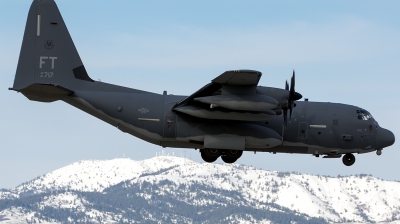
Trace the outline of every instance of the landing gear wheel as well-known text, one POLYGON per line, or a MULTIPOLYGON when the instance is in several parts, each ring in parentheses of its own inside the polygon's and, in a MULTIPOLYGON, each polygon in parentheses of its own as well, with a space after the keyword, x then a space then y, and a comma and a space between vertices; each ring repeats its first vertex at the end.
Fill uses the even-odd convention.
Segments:
POLYGON ((226 163, 230 163, 228 164, 236 162, 237 158, 230 157, 228 156, 221 156, 221 159, 226 163))
POLYGON ((352 166, 355 162, 355 156, 353 154, 349 153, 348 153, 344 155, 342 159, 344 165, 348 166, 352 166))
POLYGON ((202 151, 201 154, 202 159, 206 162, 210 163, 215 162, 218 158, 220 156, 214 157, 208 157, 204 151, 202 151))
POLYGON ((237 161, 237 159, 238 159, 242 156, 243 152, 244 151, 238 150, 226 150, 225 152, 224 150, 224 155, 221 156, 221 159, 226 163, 233 163, 237 161))
POLYGON ((221 150, 217 149, 207 148, 203 149, 202 148, 202 152, 204 152, 207 157, 212 158, 218 158, 221 154, 221 150))
POLYGON ((225 152, 225 155, 229 157, 234 158, 237 160, 238 159, 242 156, 243 152, 242 150, 229 150, 225 152))

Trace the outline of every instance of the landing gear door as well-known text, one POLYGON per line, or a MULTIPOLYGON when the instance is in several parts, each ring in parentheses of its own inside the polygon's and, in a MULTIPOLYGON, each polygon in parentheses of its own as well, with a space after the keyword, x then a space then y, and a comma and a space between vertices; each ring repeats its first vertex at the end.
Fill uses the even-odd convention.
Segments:
POLYGON ((304 122, 300 122, 299 125, 298 135, 299 139, 307 139, 308 129, 308 123, 304 122))
POLYGON ((170 114, 165 114, 164 117, 164 123, 163 134, 165 139, 175 139, 176 137, 176 124, 177 122, 176 115, 170 114))

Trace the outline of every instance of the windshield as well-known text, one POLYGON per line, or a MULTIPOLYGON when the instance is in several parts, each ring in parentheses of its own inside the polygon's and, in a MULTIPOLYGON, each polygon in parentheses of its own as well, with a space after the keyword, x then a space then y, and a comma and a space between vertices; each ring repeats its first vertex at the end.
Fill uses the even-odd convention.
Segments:
POLYGON ((360 120, 368 120, 373 119, 372 115, 367 111, 363 109, 360 109, 356 111, 357 113, 357 118, 360 120))

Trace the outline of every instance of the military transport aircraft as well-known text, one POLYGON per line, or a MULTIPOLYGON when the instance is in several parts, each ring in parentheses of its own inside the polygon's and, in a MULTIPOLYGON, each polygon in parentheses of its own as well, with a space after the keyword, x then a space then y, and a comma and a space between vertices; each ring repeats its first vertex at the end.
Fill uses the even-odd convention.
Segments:
POLYGON ((284 89, 258 86, 262 73, 251 70, 234 70, 225 72, 191 95, 183 96, 153 93, 95 81, 89 77, 54 0, 34 0, 29 11, 14 83, 11 89, 20 92, 30 100, 42 102, 50 102, 61 100, 112 125, 125 132, 151 143, 165 147, 193 148, 199 150, 204 161, 213 162, 220 157, 225 163, 232 163, 241 157, 243 151, 311 154, 317 157, 322 155, 326 158, 339 158, 343 156, 343 163, 347 166, 353 165, 355 161, 354 153, 366 153, 375 151, 379 156, 383 148, 392 145, 395 140, 393 133, 381 127, 368 111, 356 106, 334 103, 311 102, 306 99, 299 101, 303 96, 295 91, 295 76, 294 71, 289 88, 287 81, 284 89))

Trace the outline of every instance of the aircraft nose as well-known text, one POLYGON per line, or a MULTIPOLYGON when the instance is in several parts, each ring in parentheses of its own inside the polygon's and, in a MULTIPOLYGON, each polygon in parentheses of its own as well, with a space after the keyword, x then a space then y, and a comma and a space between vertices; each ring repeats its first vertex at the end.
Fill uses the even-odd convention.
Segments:
POLYGON ((377 131, 376 142, 376 148, 382 149, 383 148, 393 145, 395 141, 395 137, 393 133, 392 132, 388 130, 383 128, 379 128, 378 133, 377 131))

